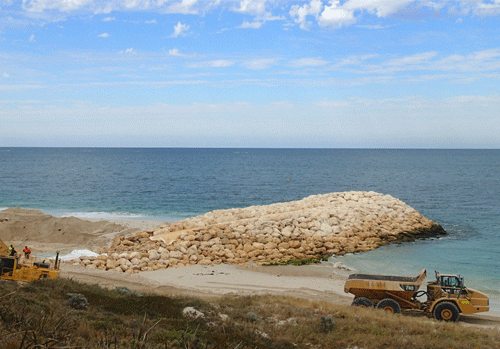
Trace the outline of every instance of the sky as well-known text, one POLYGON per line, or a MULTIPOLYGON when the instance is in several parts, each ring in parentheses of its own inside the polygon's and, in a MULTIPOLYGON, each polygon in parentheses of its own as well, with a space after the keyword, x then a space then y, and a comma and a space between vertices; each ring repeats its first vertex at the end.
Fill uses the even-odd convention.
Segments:
POLYGON ((500 148, 500 0, 306 0, 0 0, 0 147, 22 146, 61 147, 226 147, 317 148, 500 148))

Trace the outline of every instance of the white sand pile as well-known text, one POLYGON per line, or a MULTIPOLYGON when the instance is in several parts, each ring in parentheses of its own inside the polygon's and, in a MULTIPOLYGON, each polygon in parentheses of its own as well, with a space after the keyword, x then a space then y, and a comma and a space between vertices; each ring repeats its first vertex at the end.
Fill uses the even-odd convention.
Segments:
POLYGON ((63 261, 77 259, 81 257, 95 257, 99 256, 99 254, 90 250, 86 249, 75 249, 68 254, 60 256, 59 259, 63 261))

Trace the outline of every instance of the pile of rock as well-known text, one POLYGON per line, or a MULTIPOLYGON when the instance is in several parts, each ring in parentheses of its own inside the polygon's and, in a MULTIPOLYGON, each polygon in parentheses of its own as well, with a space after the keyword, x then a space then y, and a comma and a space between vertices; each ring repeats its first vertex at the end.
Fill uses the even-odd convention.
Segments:
POLYGON ((250 261, 261 263, 320 257, 371 250, 391 242, 407 241, 446 234, 440 225, 426 218, 414 209, 392 196, 371 192, 344 192, 311 196, 298 201, 237 209, 217 210, 206 214, 141 232, 129 237, 117 237, 109 248, 103 250, 108 253, 93 258, 81 257, 79 263, 87 267, 131 273, 194 264, 206 265, 223 263, 240 264, 250 261))

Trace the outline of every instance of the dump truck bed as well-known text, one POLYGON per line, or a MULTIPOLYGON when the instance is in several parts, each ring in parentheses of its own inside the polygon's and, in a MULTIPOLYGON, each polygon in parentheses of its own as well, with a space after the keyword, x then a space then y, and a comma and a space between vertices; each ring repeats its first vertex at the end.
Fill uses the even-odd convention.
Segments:
POLYGON ((384 275, 364 274, 352 274, 350 275, 349 275, 348 279, 369 280, 387 281, 406 282, 414 283, 418 281, 419 276, 415 277, 397 276, 384 275))
POLYGON ((361 274, 353 274, 349 276, 345 284, 344 289, 345 293, 351 293, 355 295, 355 297, 365 297, 375 301, 380 300, 389 296, 395 296, 401 299, 410 300, 418 290, 426 276, 426 270, 424 269, 420 271, 418 276, 414 277, 383 275, 361 274))

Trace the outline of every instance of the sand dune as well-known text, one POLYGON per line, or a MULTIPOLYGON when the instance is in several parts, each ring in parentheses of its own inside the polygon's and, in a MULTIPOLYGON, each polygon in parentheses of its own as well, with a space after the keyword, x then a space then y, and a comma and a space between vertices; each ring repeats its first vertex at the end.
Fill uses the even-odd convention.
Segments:
MULTIPOLYGON (((36 210, 17 208, 9 208, 0 212, 0 238, 7 244, 12 244, 20 252, 25 245, 30 246, 34 254, 38 252, 54 252, 59 249, 63 253, 67 253, 76 248, 98 249, 109 244, 116 235, 128 235, 140 230, 145 226, 150 227, 151 223, 143 224, 139 221, 120 221, 114 222, 99 220, 86 220, 73 217, 55 217, 36 210)), ((161 222, 154 222, 155 226, 161 222)))

